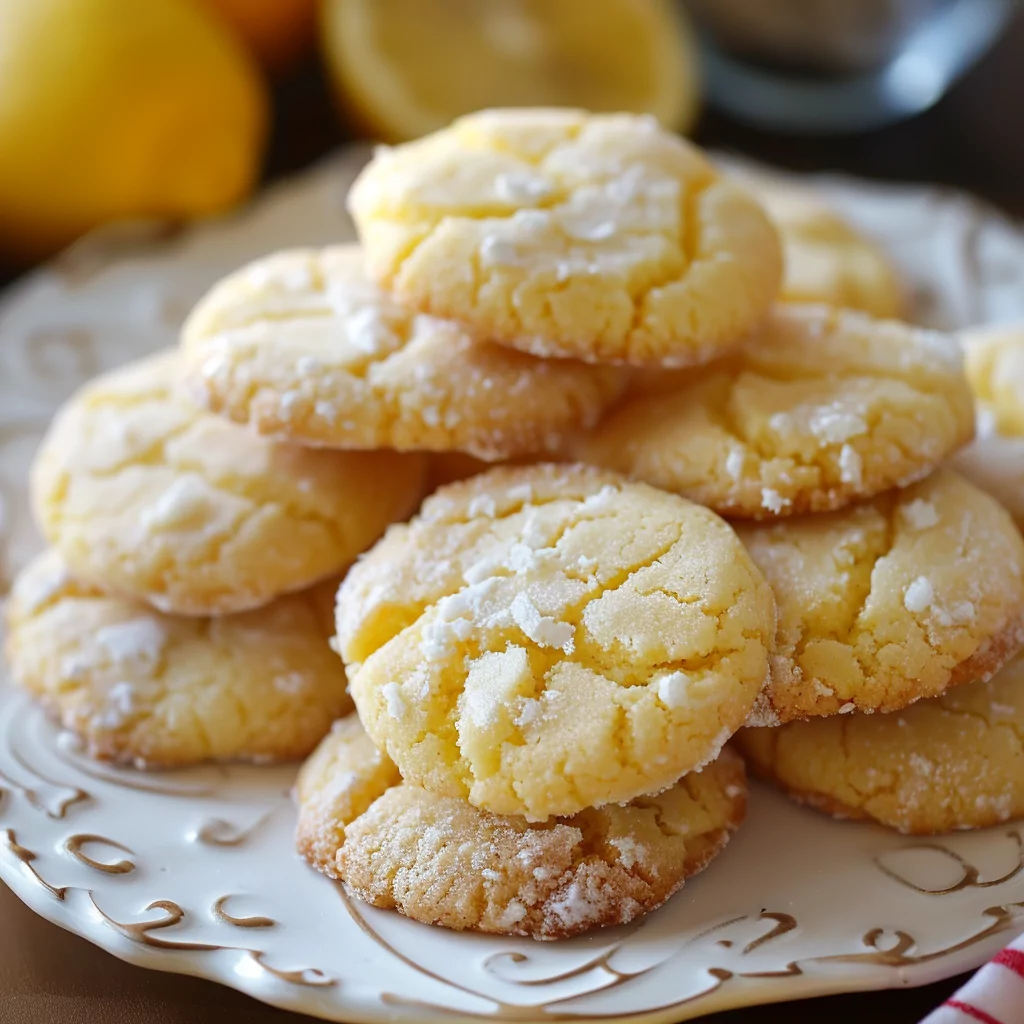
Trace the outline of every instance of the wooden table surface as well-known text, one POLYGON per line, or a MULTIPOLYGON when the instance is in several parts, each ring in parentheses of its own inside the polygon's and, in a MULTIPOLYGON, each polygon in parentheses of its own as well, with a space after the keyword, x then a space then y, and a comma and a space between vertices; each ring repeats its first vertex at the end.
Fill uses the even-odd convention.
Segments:
MULTIPOLYGON (((840 170, 880 179, 941 182, 977 193, 1019 217, 1024 217, 1024 19, 1021 15, 996 48, 931 111, 912 121, 870 134, 846 138, 813 140, 779 137, 739 126, 711 112, 704 116, 696 134, 702 144, 741 153, 794 170, 840 170)), ((310 1019, 269 1008, 239 994, 205 981, 149 971, 126 964, 33 915, 0 884, 0 1024, 219 1024, 226 1013, 252 1024, 299 1024, 310 1019)), ((268 180, 300 168, 349 138, 334 113, 320 72, 312 65, 276 89, 276 126, 265 169, 268 180)), ((924 988, 828 998, 723 1013, 714 1019, 720 1024, 808 1024, 826 1019, 839 1024, 870 1019, 875 1024, 914 1024, 953 991, 962 977, 924 988)), ((13 270, 0 268, 0 283, 13 277, 13 270)))

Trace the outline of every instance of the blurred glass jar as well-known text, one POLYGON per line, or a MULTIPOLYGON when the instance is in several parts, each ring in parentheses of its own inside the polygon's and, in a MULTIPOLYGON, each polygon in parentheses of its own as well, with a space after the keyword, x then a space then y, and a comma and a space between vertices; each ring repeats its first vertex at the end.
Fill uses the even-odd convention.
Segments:
POLYGON ((774 129, 820 134, 851 132, 877 127, 915 114, 934 104, 958 77, 987 51, 1019 6, 1016 0, 685 0, 699 27, 711 101, 741 120, 774 129))

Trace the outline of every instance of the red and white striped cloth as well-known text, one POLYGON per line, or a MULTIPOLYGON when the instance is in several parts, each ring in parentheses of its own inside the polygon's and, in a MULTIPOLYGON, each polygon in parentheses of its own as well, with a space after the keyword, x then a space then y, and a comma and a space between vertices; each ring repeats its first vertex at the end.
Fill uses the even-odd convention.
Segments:
POLYGON ((1024 1024, 1024 934, 976 972, 974 976, 941 1006, 927 1017, 921 1024, 1024 1024))

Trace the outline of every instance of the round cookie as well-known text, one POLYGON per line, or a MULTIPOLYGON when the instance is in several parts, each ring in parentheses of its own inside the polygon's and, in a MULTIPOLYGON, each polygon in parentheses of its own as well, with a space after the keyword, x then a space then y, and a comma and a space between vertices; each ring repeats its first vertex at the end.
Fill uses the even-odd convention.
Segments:
POLYGON ((732 355, 698 373, 647 375, 636 393, 583 440, 576 452, 586 461, 613 469, 702 503, 728 517, 760 519, 831 510, 922 477, 973 436, 975 411, 955 339, 893 321, 876 321, 860 313, 807 305, 778 306, 766 323, 732 355))
POLYGON ((897 713, 871 716, 859 714, 786 725, 776 729, 743 730, 736 739, 753 770, 780 785, 797 799, 839 818, 869 818, 909 834, 930 834, 990 826, 1024 815, 1024 656, 1018 655, 992 679, 962 686, 897 713))
POLYGON ((545 939, 565 938, 594 928, 625 923, 658 907, 719 853, 744 817, 747 791, 742 761, 728 749, 702 772, 687 775, 663 793, 534 825, 519 817, 502 817, 478 809, 459 798, 439 796, 400 781, 396 769, 374 750, 354 715, 337 726, 299 774, 299 850, 317 869, 343 882, 360 899, 428 924, 545 939))
POLYGON ((310 445, 343 448, 463 451, 490 462, 553 448, 569 430, 591 427, 625 384, 622 370, 566 360, 546 361, 490 343, 476 341, 454 322, 411 312, 366 280, 358 245, 280 253, 254 263, 223 280, 198 304, 183 328, 182 341, 190 391, 211 410, 256 428, 262 434, 310 445))
POLYGON ((178 767, 211 760, 278 761, 305 757, 326 733, 334 719, 351 707, 342 664, 329 648, 334 582, 281 598, 260 610, 214 618, 180 617, 159 613, 144 603, 113 597, 72 577, 58 554, 53 549, 36 558, 18 577, 6 609, 8 628, 6 653, 14 681, 38 698, 62 725, 82 738, 91 756, 146 767, 178 767))
POLYGON ((892 711, 956 685, 991 676, 1024 642, 1024 543, 1004 508, 951 470, 943 469, 919 484, 831 514, 739 527, 737 532, 775 592, 778 609, 778 628, 770 681, 760 696, 749 724, 772 725, 796 719, 858 711, 892 711))
POLYGON ((350 688, 367 731, 398 765, 406 781, 500 814, 521 814, 536 821, 657 791, 714 759, 732 732, 743 723, 767 674, 767 650, 775 630, 775 607, 770 591, 729 526, 706 509, 619 476, 581 466, 543 465, 493 470, 437 491, 411 523, 394 527, 353 569, 337 594, 338 649, 350 669, 350 688))
POLYGON ((254 608, 281 594, 337 574, 378 538, 388 523, 408 514, 421 495, 426 458, 389 452, 322 452, 274 443, 197 408, 181 394, 178 353, 164 352, 99 377, 75 394, 58 414, 38 453, 32 476, 33 504, 41 529, 77 575, 108 590, 148 601, 162 611, 191 615, 220 614, 254 608))
POLYGON ((779 240, 759 204, 719 173, 693 144, 660 129, 653 118, 629 115, 589 115, 579 110, 488 110, 456 120, 448 129, 396 148, 379 150, 354 184, 348 202, 366 251, 368 273, 410 307, 469 323, 477 335, 542 356, 567 357, 597 362, 684 366, 706 362, 735 342, 765 315, 778 292, 782 271, 779 240))
POLYGON ((742 173, 737 182, 761 203, 777 229, 783 249, 785 270, 780 295, 782 301, 819 303, 860 310, 879 318, 900 318, 904 304, 902 289, 894 268, 880 248, 862 235, 812 192, 760 175, 742 173))

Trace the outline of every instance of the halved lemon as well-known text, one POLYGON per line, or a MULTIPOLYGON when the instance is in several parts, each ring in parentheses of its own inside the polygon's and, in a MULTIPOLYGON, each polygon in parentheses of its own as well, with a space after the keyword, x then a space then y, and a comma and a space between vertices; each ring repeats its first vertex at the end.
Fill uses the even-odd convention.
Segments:
POLYGON ((386 141, 402 141, 439 129, 461 114, 487 107, 530 106, 572 106, 597 111, 634 111, 654 114, 666 127, 684 131, 692 125, 700 96, 695 48, 689 26, 672 0, 324 0, 321 25, 322 45, 343 106, 351 111, 376 135, 386 141))

